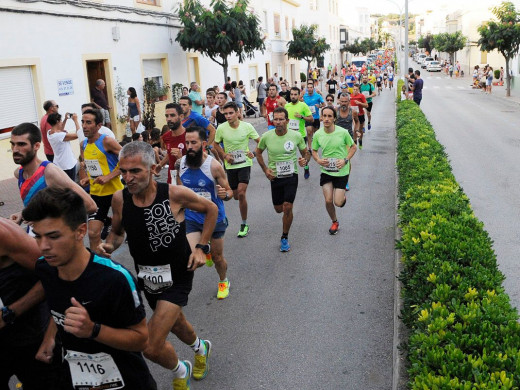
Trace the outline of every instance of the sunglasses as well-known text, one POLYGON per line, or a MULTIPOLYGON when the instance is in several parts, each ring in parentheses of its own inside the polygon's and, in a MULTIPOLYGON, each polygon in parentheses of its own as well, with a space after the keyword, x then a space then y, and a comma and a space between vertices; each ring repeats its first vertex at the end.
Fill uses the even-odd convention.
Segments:
POLYGON ((53 107, 59 108, 59 105, 54 105, 53 107))
POLYGON ((327 102, 333 102, 333 100, 331 99, 326 99, 327 102))

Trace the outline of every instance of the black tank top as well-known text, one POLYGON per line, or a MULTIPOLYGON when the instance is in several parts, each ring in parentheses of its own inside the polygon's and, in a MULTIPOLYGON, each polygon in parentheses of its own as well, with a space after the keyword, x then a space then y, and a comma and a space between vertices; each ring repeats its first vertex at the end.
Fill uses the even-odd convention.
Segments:
POLYGON ((224 114, 219 111, 221 110, 217 109, 216 111, 215 120, 216 118, 217 127, 221 124, 226 122, 226 119, 224 114))
POLYGON ((177 222, 171 212, 169 200, 169 185, 165 183, 157 183, 157 193, 152 205, 145 207, 138 207, 134 205, 132 196, 126 187, 123 191, 122 225, 127 233, 129 250, 134 260, 136 270, 139 274, 138 265, 156 266, 169 264, 171 269, 173 283, 183 283, 193 279, 193 271, 187 271, 187 265, 191 250, 186 235, 185 222, 177 222))

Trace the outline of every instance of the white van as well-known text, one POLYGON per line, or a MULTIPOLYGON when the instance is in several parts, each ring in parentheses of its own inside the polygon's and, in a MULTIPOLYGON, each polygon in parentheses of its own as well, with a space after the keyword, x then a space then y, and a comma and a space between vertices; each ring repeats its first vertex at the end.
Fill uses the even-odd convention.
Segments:
POLYGON ((361 68, 362 66, 367 64, 367 57, 363 56, 364 57, 353 57, 351 61, 351 65, 355 65, 357 68, 361 68))

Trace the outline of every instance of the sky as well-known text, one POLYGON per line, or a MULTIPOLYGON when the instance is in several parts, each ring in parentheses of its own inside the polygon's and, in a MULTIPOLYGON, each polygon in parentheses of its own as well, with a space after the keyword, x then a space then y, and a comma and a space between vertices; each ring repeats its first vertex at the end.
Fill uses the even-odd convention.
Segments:
MULTIPOLYGON (((394 13, 399 13, 399 5, 404 13, 404 8, 405 0, 365 0, 355 3, 349 0, 338 0, 340 13, 347 25, 356 23, 356 12, 348 12, 354 7, 364 7, 368 8, 370 13, 379 13, 383 14, 394 13)), ((427 0, 408 0, 408 13, 419 14, 429 10, 447 5, 452 12, 458 9, 466 9, 478 7, 487 8, 500 4, 502 0, 435 0, 431 1, 427 0)), ((516 0, 512 2, 518 7, 520 0, 516 0)))

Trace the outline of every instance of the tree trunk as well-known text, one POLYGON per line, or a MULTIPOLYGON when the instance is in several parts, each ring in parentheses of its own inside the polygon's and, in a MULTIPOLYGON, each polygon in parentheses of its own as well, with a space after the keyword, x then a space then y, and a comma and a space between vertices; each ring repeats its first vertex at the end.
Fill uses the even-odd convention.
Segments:
POLYGON ((510 79, 509 62, 509 58, 506 57, 506 97, 510 97, 511 96, 510 89, 510 79))
POLYGON ((307 67, 307 71, 306 78, 308 82, 309 79, 310 67, 311 61, 307 61, 308 66, 307 67))
POLYGON ((224 86, 227 82, 228 72, 228 60, 226 56, 224 59, 223 57, 223 62, 224 80, 224 86))

